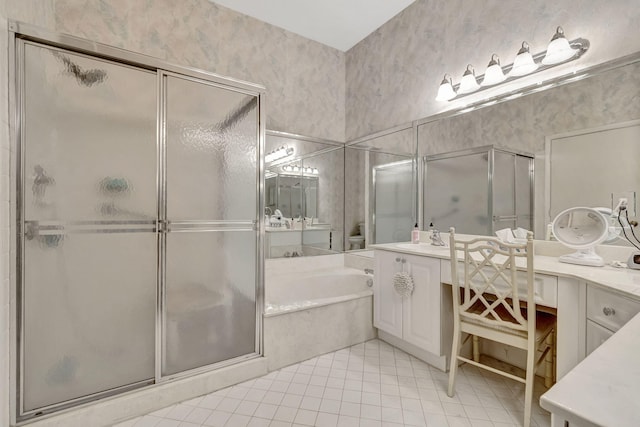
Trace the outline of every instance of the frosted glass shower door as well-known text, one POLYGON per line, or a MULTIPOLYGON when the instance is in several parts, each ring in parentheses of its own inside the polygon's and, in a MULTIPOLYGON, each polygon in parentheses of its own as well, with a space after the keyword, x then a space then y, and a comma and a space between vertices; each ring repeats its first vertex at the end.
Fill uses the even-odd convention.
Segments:
POLYGON ((410 240, 410 234, 414 224, 413 207, 413 184, 414 170, 412 159, 378 166, 373 168, 374 202, 374 243, 389 243, 406 241, 410 240))
POLYGON ((257 159, 259 114, 257 97, 199 80, 168 74, 164 76, 166 139, 166 211, 161 215, 166 225, 162 243, 166 248, 164 281, 162 375, 167 376, 255 353, 257 349, 256 329, 257 315, 257 258, 258 178, 257 159))
POLYGON ((488 177, 489 173, 488 152, 481 152, 469 154, 427 158, 425 163, 424 184, 424 211, 423 222, 426 229, 433 222, 434 227, 442 231, 448 231, 450 227, 455 227, 457 233, 483 235, 491 234, 491 220, 489 216, 488 177))
POLYGON ((157 77, 155 73, 28 42, 21 42, 17 57, 22 70, 21 104, 20 191, 19 217, 21 224, 21 264, 19 286, 20 381, 19 416, 34 414, 71 402, 75 403, 116 390, 152 383, 154 377, 157 258, 156 214, 157 210, 156 111, 157 77))

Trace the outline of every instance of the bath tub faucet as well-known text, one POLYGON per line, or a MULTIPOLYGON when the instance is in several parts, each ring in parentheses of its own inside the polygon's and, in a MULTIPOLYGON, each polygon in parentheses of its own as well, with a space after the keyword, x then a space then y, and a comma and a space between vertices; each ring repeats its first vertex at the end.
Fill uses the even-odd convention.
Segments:
POLYGON ((374 274, 374 270, 370 268, 365 268, 364 271, 364 273, 368 275, 372 275, 374 274))

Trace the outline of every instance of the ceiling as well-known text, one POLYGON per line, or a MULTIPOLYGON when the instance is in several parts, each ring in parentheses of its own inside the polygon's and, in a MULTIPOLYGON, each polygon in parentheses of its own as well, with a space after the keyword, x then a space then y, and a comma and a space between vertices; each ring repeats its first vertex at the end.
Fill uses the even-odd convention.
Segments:
POLYGON ((260 20, 340 50, 347 51, 356 44, 416 0, 210 0, 215 3, 260 20))

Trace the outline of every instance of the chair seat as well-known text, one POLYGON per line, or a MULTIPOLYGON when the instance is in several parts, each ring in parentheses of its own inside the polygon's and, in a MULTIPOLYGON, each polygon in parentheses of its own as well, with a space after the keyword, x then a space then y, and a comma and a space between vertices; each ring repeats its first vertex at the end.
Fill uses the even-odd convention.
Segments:
MULTIPOLYGON (((485 311, 486 307, 481 301, 477 301, 461 315, 463 322, 471 323, 484 326, 488 326, 496 330, 526 339, 527 335, 526 331, 514 329, 507 326, 503 326, 487 317, 481 318, 466 316, 465 313, 479 315, 485 311)), ((556 323, 556 316, 546 312, 536 311, 536 343, 540 343, 554 327, 556 323)), ((518 324, 512 315, 500 303, 494 310, 501 320, 512 323, 518 324)), ((522 316, 527 319, 527 308, 522 306, 521 311, 522 316)))

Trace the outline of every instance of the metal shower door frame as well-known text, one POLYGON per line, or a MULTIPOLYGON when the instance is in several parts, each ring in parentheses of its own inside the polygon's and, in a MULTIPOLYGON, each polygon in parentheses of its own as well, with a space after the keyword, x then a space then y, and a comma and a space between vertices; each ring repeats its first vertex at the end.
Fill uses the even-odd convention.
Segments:
MULTIPOLYGON (((420 194, 421 200, 421 216, 425 227, 427 222, 424 218, 425 213, 426 193, 429 192, 427 183, 428 163, 431 161, 461 157, 483 153, 487 153, 487 187, 488 203, 487 216, 489 219, 487 235, 493 235, 496 218, 494 215, 494 183, 495 151, 512 155, 514 155, 514 173, 516 166, 516 160, 517 156, 530 158, 529 169, 530 211, 529 215, 533 219, 535 198, 534 192, 535 186, 534 155, 523 151, 508 149, 491 145, 486 145, 477 147, 444 153, 422 156, 421 166, 421 175, 420 180, 422 184, 422 190, 420 194)), ((514 211, 513 220, 516 221, 516 193, 517 188, 514 184, 514 211)))
MULTIPOLYGON (((75 37, 42 29, 38 27, 14 21, 9 21, 9 88, 11 167, 13 171, 10 175, 10 199, 14 201, 10 209, 10 219, 11 253, 16 255, 10 266, 11 288, 10 323, 10 389, 16 393, 10 393, 11 423, 20 422, 135 389, 139 390, 212 370, 261 356, 263 352, 262 333, 262 315, 264 303, 264 249, 265 227, 263 215, 264 207, 264 158, 266 113, 264 107, 265 87, 189 67, 179 66, 159 59, 75 37), (24 71, 21 61, 24 57, 24 43, 38 44, 48 48, 64 49, 73 53, 153 72, 157 75, 156 147, 157 153, 157 219, 147 224, 131 224, 156 233, 158 245, 155 334, 155 377, 151 383, 147 381, 100 392, 29 411, 23 411, 23 369, 24 363, 23 314, 24 278, 23 273, 25 220, 23 207, 24 199, 24 140, 22 121, 24 117, 24 71), (228 360, 168 376, 161 375, 164 272, 163 231, 167 230, 166 210, 166 170, 165 123, 164 119, 163 76, 172 74, 184 78, 207 82, 209 84, 255 97, 257 102, 256 157, 256 201, 255 220, 250 222, 216 221, 211 227, 224 230, 241 229, 245 231, 251 229, 256 232, 256 287, 255 352, 228 360)), ((60 226, 53 224, 53 230, 60 226)))
MULTIPOLYGON (((417 171, 415 159, 407 159, 380 165, 377 165, 371 168, 372 172, 371 181, 372 189, 370 197, 370 210, 369 208, 371 227, 370 234, 373 242, 377 244, 376 237, 376 214, 377 182, 377 175, 380 171, 392 169, 399 166, 404 166, 408 164, 412 164, 412 187, 416 188, 413 184, 416 180, 417 171)), ((415 206, 413 206, 415 198, 414 196, 412 199, 412 207, 413 215, 415 215, 415 206)), ((408 229, 411 230, 411 225, 408 225, 408 229)))

